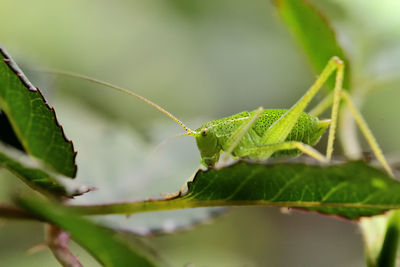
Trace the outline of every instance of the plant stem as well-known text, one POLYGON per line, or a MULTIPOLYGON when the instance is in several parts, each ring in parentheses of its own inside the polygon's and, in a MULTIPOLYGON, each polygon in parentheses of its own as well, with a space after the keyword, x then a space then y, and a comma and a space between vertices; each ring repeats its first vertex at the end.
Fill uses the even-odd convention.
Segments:
POLYGON ((380 209, 384 210, 395 209, 400 209, 400 205, 389 205, 385 204, 381 205, 375 205, 359 203, 327 203, 316 201, 301 202, 297 201, 274 202, 258 200, 259 201, 238 201, 216 200, 197 200, 189 198, 179 198, 177 199, 163 199, 132 202, 120 203, 114 203, 98 205, 76 205, 68 206, 70 211, 84 216, 93 215, 99 215, 122 214, 128 215, 136 213, 150 212, 171 210, 191 208, 206 207, 238 206, 258 206, 281 207, 303 208, 312 207, 330 207, 353 208, 380 209))
POLYGON ((56 259, 57 259, 62 266, 67 267, 81 267, 83 266, 79 261, 76 256, 71 253, 68 247, 69 238, 69 234, 65 232, 56 226, 52 225, 47 225, 48 245, 56 259))
POLYGON ((10 205, 4 204, 0 204, 0 217, 14 219, 34 220, 42 221, 42 219, 36 216, 21 209, 10 205))
POLYGON ((387 224, 386 228, 386 232, 382 247, 382 248, 377 259, 376 267, 394 267, 396 263, 396 257, 398 249, 399 240, 400 234, 400 211, 396 211, 392 213, 392 214, 387 224))

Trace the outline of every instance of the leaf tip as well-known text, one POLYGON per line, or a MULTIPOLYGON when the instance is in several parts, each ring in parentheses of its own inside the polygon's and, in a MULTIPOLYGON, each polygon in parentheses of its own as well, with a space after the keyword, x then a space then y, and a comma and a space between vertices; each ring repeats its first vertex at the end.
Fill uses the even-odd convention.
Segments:
POLYGON ((58 120, 54 108, 50 106, 39 89, 39 88, 32 85, 28 78, 24 75, 23 71, 19 68, 17 64, 0 44, 0 54, 3 58, 3 61, 11 71, 13 73, 16 75, 22 84, 29 92, 38 94, 41 98, 46 107, 50 110, 53 115, 53 118, 57 127, 59 127, 62 136, 64 141, 68 143, 70 148, 72 151, 67 155, 68 159, 66 159, 66 164, 64 167, 56 166, 37 155, 33 155, 43 160, 51 166, 55 168, 56 171, 60 172, 65 175, 72 178, 76 177, 77 170, 77 166, 75 160, 76 152, 72 143, 66 136, 62 127, 58 122, 58 120))

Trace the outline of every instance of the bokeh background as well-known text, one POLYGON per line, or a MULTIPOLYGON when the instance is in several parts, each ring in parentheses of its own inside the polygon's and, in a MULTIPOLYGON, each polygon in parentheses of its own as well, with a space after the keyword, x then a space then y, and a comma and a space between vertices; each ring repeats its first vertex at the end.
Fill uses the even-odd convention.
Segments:
MULTIPOLYGON (((99 78, 129 88, 161 105, 192 128, 197 128, 203 122, 261 106, 269 108, 286 108, 293 104, 312 83, 316 74, 311 71, 306 57, 278 16, 271 0, 238 1, 170 0, 123 1, 84 0, 54 1, 2 0, 0 4, 0 43, 17 61, 54 107, 68 137, 73 140, 78 154, 78 182, 97 187, 97 190, 70 202, 74 204, 135 200, 151 197, 161 197, 179 190, 199 166, 199 155, 194 141, 189 137, 177 138, 160 147, 160 143, 169 137, 182 133, 182 129, 172 121, 143 103, 116 92, 81 80, 57 77, 34 71, 43 68, 65 69, 99 78)), ((142 242, 156 251, 173 267, 191 263, 197 266, 365 266, 361 234, 355 223, 332 217, 295 211, 286 214, 275 208, 240 207, 228 211, 203 209, 154 213, 127 217, 113 216, 95 219, 114 228, 137 233, 148 233, 149 228, 165 231, 181 230, 175 233, 142 238, 142 242), (192 225, 207 218, 206 224, 192 225), (223 215, 212 218, 217 212, 223 215)), ((360 91, 369 88, 362 111, 385 152, 395 160, 400 148, 398 116, 400 53, 400 3, 395 0, 369 1, 326 0, 313 2, 327 15, 352 63, 354 86, 360 91)), ((2 220, 0 224, 0 257, 2 266, 58 266, 48 249, 28 254, 29 249, 44 240, 43 224, 2 220)), ((9 203, 11 194, 30 190, 4 169, 0 169, 0 201, 9 203)), ((76 244, 71 245, 86 267, 99 265, 76 244)), ((341 154, 340 145, 335 152, 341 154)))

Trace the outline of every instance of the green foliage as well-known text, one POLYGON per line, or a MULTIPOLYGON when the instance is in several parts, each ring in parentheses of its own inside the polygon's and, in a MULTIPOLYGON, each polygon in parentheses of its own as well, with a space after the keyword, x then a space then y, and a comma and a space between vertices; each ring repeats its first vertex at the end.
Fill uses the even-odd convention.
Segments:
POLYGON ((8 54, 0 47, 0 102, 1 108, 5 113, 11 123, 16 134, 27 153, 41 160, 56 171, 67 176, 72 177, 76 176, 75 154, 72 143, 66 139, 63 130, 57 121, 54 109, 50 107, 39 90, 32 85, 8 54))
MULTIPOLYGON (((85 248, 102 264, 108 266, 155 266, 138 249, 133 247, 111 230, 98 225, 80 216, 123 214, 201 207, 222 206, 271 206, 288 207, 338 216, 353 220, 368 216, 374 216, 400 207, 400 183, 378 170, 361 161, 327 165, 312 165, 301 162, 294 163, 288 162, 279 163, 273 162, 269 164, 241 162, 219 169, 198 170, 193 180, 188 183, 187 191, 179 193, 172 197, 125 203, 107 203, 90 206, 86 205, 74 206, 31 197, 18 198, 16 202, 20 207, 47 222, 56 225, 71 234, 72 238, 85 248)), ((5 113, 26 153, 42 161, 54 171, 73 178, 76 174, 75 155, 72 143, 65 138, 63 131, 58 123, 53 109, 47 103, 39 91, 28 80, 10 57, 0 47, 0 107, 5 113)), ((333 56, 338 56, 346 62, 344 85, 345 89, 351 89, 351 81, 350 64, 329 23, 314 7, 305 0, 275 0, 278 12, 303 47, 316 73, 320 73, 328 61, 333 56)), ((71 192, 54 175, 41 165, 31 166, 25 158, 18 158, 13 150, 0 144, 0 165, 10 171, 36 190, 58 196, 72 196, 82 192, 78 189, 71 192)), ((399 236, 399 215, 395 212, 389 222, 382 248, 369 261, 382 265, 394 265, 399 236)), ((330 78, 327 85, 333 90, 334 79, 330 78)), ((214 100, 218 103, 218 97, 210 97, 210 102, 214 100)), ((143 154, 139 149, 131 153, 143 154)), ((168 67, 171 62, 166 60, 168 67)), ((112 173, 110 180, 114 178, 112 173)))
POLYGON ((18 204, 25 209, 40 216, 45 220, 54 224, 69 232, 74 240, 89 251, 103 266, 155 266, 151 261, 139 253, 128 244, 119 237, 111 230, 99 226, 70 212, 64 207, 59 204, 53 203, 34 197, 25 197, 17 200, 18 204))
POLYGON ((227 202, 231 205, 258 205, 292 207, 318 211, 323 213, 341 216, 350 219, 356 219, 362 216, 370 216, 379 214, 391 207, 400 207, 400 197, 397 193, 400 189, 400 183, 395 181, 382 172, 375 169, 362 162, 352 162, 329 166, 315 166, 301 163, 293 164, 282 163, 266 165, 241 162, 230 167, 217 170, 202 171, 198 172, 193 182, 189 182, 189 193, 181 198, 195 202, 227 202))
MULTIPOLYGON (((350 90, 350 65, 344 52, 337 40, 334 32, 326 18, 306 0, 275 0, 278 11, 284 21, 303 47, 316 73, 320 73, 328 61, 333 56, 337 56, 343 60, 346 66, 343 84, 343 88, 350 90)), ((334 79, 330 78, 327 83, 329 88, 333 90, 334 86, 334 79)))
MULTIPOLYGON (((375 263, 370 266, 395 267, 396 265, 396 257, 399 244, 400 232, 400 215, 399 211, 395 211, 390 217, 388 221, 384 240, 382 246, 381 252, 375 263)), ((376 259, 371 259, 374 260, 376 259)))
POLYGON ((314 165, 302 163, 291 163, 261 164, 242 162, 220 169, 199 170, 192 181, 188 183, 188 192, 184 194, 178 193, 177 196, 159 200, 151 200, 139 202, 116 204, 72 207, 72 209, 83 214, 128 214, 142 212, 210 206, 233 206, 238 205, 271 206, 290 207, 316 211, 327 214, 334 215, 350 219, 357 219, 362 216, 371 216, 380 214, 391 209, 396 209, 400 207, 400 183, 394 180, 384 173, 361 161, 326 166, 314 165))
POLYGON ((53 175, 46 171, 40 166, 29 166, 29 162, 34 161, 28 157, 22 155, 13 149, 4 145, 0 143, 0 165, 9 170, 31 187, 40 191, 58 196, 64 196, 71 197, 83 193, 78 189, 74 190, 74 192, 69 192, 66 187, 57 180, 53 175))

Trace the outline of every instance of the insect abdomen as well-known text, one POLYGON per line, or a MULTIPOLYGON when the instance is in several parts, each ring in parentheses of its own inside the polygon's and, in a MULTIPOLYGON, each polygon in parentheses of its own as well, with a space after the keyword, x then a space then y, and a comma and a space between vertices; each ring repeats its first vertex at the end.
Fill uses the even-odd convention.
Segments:
MULTIPOLYGON (((312 146, 319 140, 315 140, 315 135, 318 129, 318 119, 304 112, 303 112, 294 126, 292 130, 289 134, 285 141, 296 141, 304 143, 312 146)), ((257 134, 261 137, 275 121, 279 119, 287 110, 285 109, 275 109, 273 110, 265 110, 263 115, 259 119, 253 127, 257 134)), ((283 150, 275 152, 271 157, 290 156, 295 156, 301 154, 300 150, 295 149, 291 150, 283 150)))
MULTIPOLYGON (((244 147, 263 145, 258 142, 263 135, 275 121, 279 119, 287 110, 285 109, 269 109, 264 111, 253 126, 238 145, 239 150, 241 146, 244 147)), ((247 121, 247 119, 256 111, 249 112, 245 111, 229 117, 226 117, 219 120, 212 121, 208 127, 212 127, 215 134, 216 135, 223 150, 227 149, 226 142, 229 138, 241 124, 247 121)), ((318 119, 304 112, 300 116, 297 122, 286 139, 286 141, 298 141, 309 145, 313 145, 319 140, 316 140, 315 135, 318 129, 318 119)), ((286 150, 273 153, 273 157, 278 156, 294 156, 300 154, 300 151, 296 150, 286 150)), ((238 150, 233 151, 233 155, 240 156, 241 152, 237 155, 238 150)))
MULTIPOLYGON (((314 134, 317 129, 317 125, 318 119, 304 112, 300 116, 286 140, 289 141, 297 141, 302 142, 309 145, 313 145, 312 141, 314 134)), ((268 130, 270 126, 284 114, 288 110, 284 109, 269 109, 264 111, 263 115, 258 119, 253 128, 257 133, 260 137, 268 130)))

